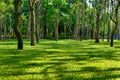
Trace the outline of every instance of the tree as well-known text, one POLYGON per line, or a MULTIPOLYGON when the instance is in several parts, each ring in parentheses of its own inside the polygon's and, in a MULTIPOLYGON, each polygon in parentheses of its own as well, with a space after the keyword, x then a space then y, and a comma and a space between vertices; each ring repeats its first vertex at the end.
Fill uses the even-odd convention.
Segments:
POLYGON ((21 2, 21 0, 14 0, 14 7, 15 13, 14 26, 14 31, 16 36, 18 40, 18 49, 23 49, 23 44, 22 35, 19 28, 20 26, 20 14, 19 10, 21 2))
POLYGON ((100 27, 100 23, 102 15, 102 10, 103 4, 103 0, 99 0, 99 4, 98 7, 99 5, 98 10, 97 16, 96 25, 95 38, 95 43, 99 43, 100 42, 99 39, 99 35, 100 27))
POLYGON ((39 0, 28 0, 29 4, 29 7, 31 19, 31 46, 35 46, 35 3, 39 0))
POLYGON ((113 29, 111 34, 111 38, 110 47, 113 47, 114 43, 113 41, 114 39, 114 34, 117 29, 119 25, 118 16, 118 12, 120 5, 120 0, 117 0, 117 5, 115 9, 115 18, 114 20, 111 16, 111 20, 115 23, 115 27, 113 29))
POLYGON ((42 3, 40 0, 37 4, 36 2, 36 14, 35 12, 36 16, 35 15, 36 19, 35 17, 36 21, 35 19, 36 23, 35 27, 36 29, 35 28, 36 32, 35 30, 36 34, 36 42, 39 43, 40 36, 39 35, 40 22, 40 16, 39 18, 40 14, 40 11, 42 3))
MULTIPOLYGON (((77 40, 78 40, 78 36, 79 30, 78 32, 79 28, 80 18, 80 7, 81 5, 79 0, 77 0, 76 3, 76 19, 74 31, 74 39, 77 40)), ((84 12, 84 11, 83 10, 83 12, 84 12)))
POLYGON ((2 40, 2 17, 0 13, 0 40, 2 40))

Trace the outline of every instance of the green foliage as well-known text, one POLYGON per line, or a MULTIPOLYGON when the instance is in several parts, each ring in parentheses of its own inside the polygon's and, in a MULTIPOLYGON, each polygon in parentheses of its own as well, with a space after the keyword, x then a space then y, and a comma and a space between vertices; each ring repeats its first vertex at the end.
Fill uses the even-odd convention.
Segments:
POLYGON ((0 11, 1 13, 5 13, 7 5, 3 2, 0 2, 0 11))

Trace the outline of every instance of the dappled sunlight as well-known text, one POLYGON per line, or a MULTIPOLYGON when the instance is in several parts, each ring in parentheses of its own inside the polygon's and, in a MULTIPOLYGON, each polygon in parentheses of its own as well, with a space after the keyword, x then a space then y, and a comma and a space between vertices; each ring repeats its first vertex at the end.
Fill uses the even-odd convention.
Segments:
POLYGON ((41 42, 42 43, 35 46, 37 47, 30 47, 27 42, 25 45, 25 49, 21 51, 17 50, 14 49, 15 44, 9 45, 5 45, 0 43, 2 47, 2 45, 7 48, 3 49, 4 48, 0 47, 0 66, 0 79, 5 80, 15 79, 16 80, 24 80, 22 79, 28 80, 32 79, 33 80, 39 79, 40 80, 51 80, 49 79, 56 80, 98 80, 119 79, 120 73, 120 52, 119 48, 110 48, 108 44, 105 44, 101 42, 100 45, 92 43, 94 42, 90 40, 88 41, 82 41, 84 42, 69 40, 61 40, 57 42, 53 41, 42 40, 41 42))

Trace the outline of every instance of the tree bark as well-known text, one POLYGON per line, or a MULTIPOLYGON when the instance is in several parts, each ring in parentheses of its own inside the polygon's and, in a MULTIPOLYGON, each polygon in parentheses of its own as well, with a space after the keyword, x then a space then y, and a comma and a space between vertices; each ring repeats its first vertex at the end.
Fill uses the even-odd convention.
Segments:
POLYGON ((110 47, 113 47, 114 45, 114 40, 113 42, 114 38, 114 34, 118 26, 118 12, 120 5, 120 0, 118 0, 118 3, 115 9, 115 20, 111 18, 111 19, 115 24, 115 26, 111 34, 111 40, 110 47))
POLYGON ((0 40, 2 40, 2 17, 0 13, 0 40))
POLYGON ((30 27, 31 21, 31 16, 29 14, 27 22, 27 40, 30 41, 31 35, 30 36, 31 33, 30 29, 31 31, 30 27))
POLYGON ((120 40, 120 24, 119 22, 118 29, 118 40, 120 40))
POLYGON ((108 28, 107 39, 108 43, 110 40, 110 17, 108 20, 108 28))
POLYGON ((4 24, 4 33, 3 40, 5 41, 7 39, 7 35, 6 26, 6 20, 7 22, 6 18, 5 16, 5 18, 4 21, 5 19, 4 24))
POLYGON ((54 37, 57 42, 58 40, 58 30, 59 22, 58 15, 55 21, 55 32, 54 37))
MULTIPOLYGON (((58 33, 59 21, 59 13, 60 12, 56 13, 55 26, 55 32, 54 37, 57 42, 58 40, 58 33)), ((59 9, 59 6, 57 4, 57 9, 59 9)))
MULTIPOLYGON (((80 18, 79 15, 80 17, 79 13, 80 14, 79 10, 80 12, 79 8, 79 4, 77 4, 76 9, 76 21, 74 31, 74 35, 73 35, 75 40, 78 40, 78 34, 79 22, 80 18)), ((78 0, 77 3, 79 2, 78 0)))
POLYGON ((100 0, 99 3, 100 4, 99 7, 97 15, 96 26, 95 39, 95 43, 99 43, 100 42, 99 39, 99 35, 100 27, 100 23, 102 15, 102 3, 103 5, 102 1, 104 0, 100 0))
POLYGON ((85 2, 83 0, 82 9, 82 23, 81 32, 81 36, 80 40, 83 41, 81 40, 85 39, 85 2))
POLYGON ((40 35, 39 37, 40 32, 39 34, 40 23, 40 19, 39 14, 40 16, 40 11, 41 5, 40 7, 41 3, 40 0, 36 5, 36 19, 35 17, 36 21, 36 42, 39 43, 40 35))
POLYGON ((30 11, 31 17, 31 46, 35 46, 35 12, 34 7, 35 1, 29 0, 28 0, 29 2, 30 11))
POLYGON ((20 19, 19 6, 20 0, 14 0, 14 6, 15 12, 15 16, 14 23, 15 21, 14 26, 14 31, 16 36, 18 40, 18 49, 23 49, 23 44, 22 35, 19 28, 20 26, 20 19))

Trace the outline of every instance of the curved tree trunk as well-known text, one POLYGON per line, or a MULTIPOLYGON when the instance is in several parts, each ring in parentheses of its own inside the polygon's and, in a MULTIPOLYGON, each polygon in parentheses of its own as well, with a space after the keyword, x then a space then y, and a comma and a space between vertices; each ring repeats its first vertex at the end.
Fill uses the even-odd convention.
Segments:
POLYGON ((115 24, 115 26, 111 34, 111 40, 110 47, 113 47, 114 43, 113 39, 114 41, 114 34, 118 26, 118 12, 120 5, 120 0, 118 0, 118 3, 115 9, 115 19, 117 20, 115 20, 111 18, 111 19, 115 24))
POLYGON ((18 40, 18 49, 23 49, 23 44, 22 35, 19 28, 20 24, 20 19, 19 6, 20 0, 14 0, 14 6, 15 12, 15 16, 14 23, 15 21, 14 26, 14 31, 16 36, 18 40))

